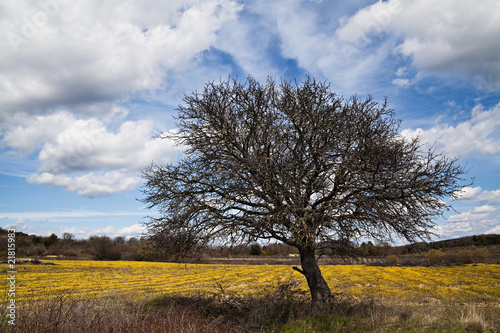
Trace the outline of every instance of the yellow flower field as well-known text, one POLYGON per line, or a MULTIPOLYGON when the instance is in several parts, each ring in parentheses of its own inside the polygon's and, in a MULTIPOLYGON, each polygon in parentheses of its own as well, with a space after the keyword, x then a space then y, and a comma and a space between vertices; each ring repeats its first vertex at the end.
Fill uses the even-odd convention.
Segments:
MULTIPOLYGON (((217 265, 140 262, 68 261, 54 261, 55 265, 39 265, 25 264, 16 266, 16 301, 43 299, 71 295, 79 297, 97 297, 117 295, 136 295, 140 297, 165 293, 189 295, 199 293, 224 293, 228 295, 255 294, 279 281, 293 278, 302 283, 302 288, 307 289, 304 277, 286 265, 217 265)), ((322 266, 322 271, 333 292, 356 298, 369 297, 384 299, 419 302, 424 301, 446 301, 500 305, 500 265, 490 265, 443 267, 378 267, 359 265, 345 265, 340 266, 322 266)), ((5 263, 2 268, 7 271, 5 263)))

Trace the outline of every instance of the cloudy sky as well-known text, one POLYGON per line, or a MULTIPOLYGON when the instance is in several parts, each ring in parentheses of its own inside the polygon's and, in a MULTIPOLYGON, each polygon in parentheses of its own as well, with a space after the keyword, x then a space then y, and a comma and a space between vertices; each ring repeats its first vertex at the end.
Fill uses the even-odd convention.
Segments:
POLYGON ((181 149, 164 140, 158 139, 154 134, 176 129, 173 115, 184 94, 199 90, 209 81, 250 75, 262 81, 267 77, 303 80, 308 75, 330 82, 333 90, 344 96, 372 94, 378 101, 388 97, 402 123, 403 135, 421 135, 423 142, 437 142, 439 148, 459 158, 470 170, 467 178, 474 178, 474 183, 463 191, 459 200, 449 201, 456 208, 438 220, 438 231, 443 239, 483 233, 500 233, 500 38, 500 3, 496 0, 392 0, 388 1, 270 0, 241 1, 233 0, 42 0, 38 1, 0 1, 0 227, 42 235, 72 233, 79 238, 97 234, 135 236, 142 232, 141 222, 149 213, 136 198, 141 198, 141 171, 153 161, 158 163, 177 162, 181 149))

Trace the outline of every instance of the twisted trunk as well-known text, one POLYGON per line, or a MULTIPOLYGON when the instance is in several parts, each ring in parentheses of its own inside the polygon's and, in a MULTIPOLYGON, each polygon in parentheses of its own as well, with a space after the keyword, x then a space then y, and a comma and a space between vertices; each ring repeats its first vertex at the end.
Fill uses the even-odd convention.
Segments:
POLYGON ((295 267, 292 268, 303 274, 305 277, 309 286, 312 300, 312 305, 315 307, 326 307, 330 302, 332 297, 330 289, 322 275, 322 274, 316 260, 314 248, 306 247, 300 247, 299 250, 302 269, 295 267))

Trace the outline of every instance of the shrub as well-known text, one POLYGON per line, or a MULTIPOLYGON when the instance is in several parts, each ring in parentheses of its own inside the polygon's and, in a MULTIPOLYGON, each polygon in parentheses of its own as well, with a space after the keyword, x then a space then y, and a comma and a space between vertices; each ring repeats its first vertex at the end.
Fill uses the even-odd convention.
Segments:
POLYGON ((260 245, 258 244, 253 244, 250 249, 250 254, 253 255, 261 255, 262 253, 262 249, 260 245))
POLYGON ((40 244, 36 245, 32 245, 24 247, 18 249, 17 255, 20 256, 26 256, 30 257, 35 256, 39 256, 45 253, 46 249, 44 245, 40 244))
POLYGON ((399 265, 401 264, 401 260, 398 256, 394 255, 389 255, 385 257, 385 262, 390 265, 399 265))
POLYGON ((456 255, 457 257, 456 262, 459 263, 464 264, 468 264, 472 263, 470 252, 469 250, 460 250, 456 255))
POLYGON ((476 249, 462 250, 457 253, 457 262, 459 263, 466 264, 477 263, 481 263, 485 262, 488 256, 488 254, 486 250, 482 248, 474 248, 476 249))
POLYGON ((73 250, 66 250, 63 254, 64 256, 69 257, 76 257, 79 255, 73 250))
POLYGON ((430 264, 440 264, 444 262, 444 253, 440 250, 432 249, 427 252, 426 257, 430 264))
POLYGON ((470 250, 471 254, 470 252, 471 261, 474 263, 486 263, 486 262, 488 258, 488 251, 484 248, 476 248, 472 250, 470 250))
POLYGON ((58 236, 53 233, 48 237, 44 238, 43 243, 46 247, 48 247, 58 242, 58 236))
POLYGON ((95 254, 94 259, 97 260, 121 260, 122 255, 116 244, 113 243, 109 237, 105 236, 89 236, 89 240, 92 245, 95 254))

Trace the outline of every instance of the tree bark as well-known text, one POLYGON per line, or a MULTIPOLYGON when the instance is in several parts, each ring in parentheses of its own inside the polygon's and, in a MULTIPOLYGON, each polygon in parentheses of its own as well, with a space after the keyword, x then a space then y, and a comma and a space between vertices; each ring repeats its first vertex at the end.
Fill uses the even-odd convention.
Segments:
POLYGON ((330 289, 324 279, 316 260, 314 248, 305 247, 299 248, 302 270, 295 267, 292 268, 303 274, 306 278, 311 294, 312 302, 312 306, 322 308, 330 304, 332 297, 330 289))

